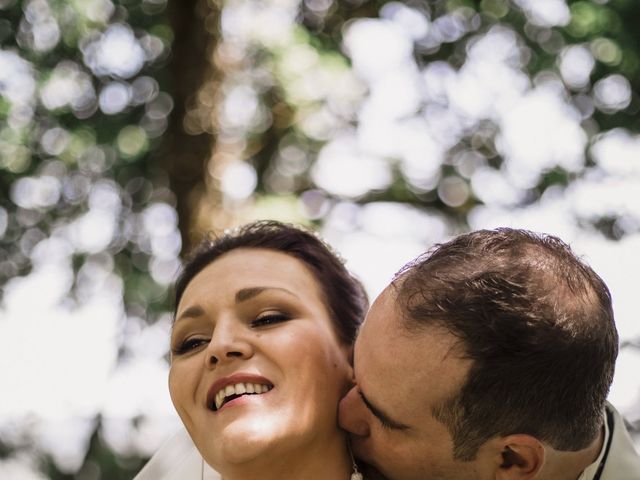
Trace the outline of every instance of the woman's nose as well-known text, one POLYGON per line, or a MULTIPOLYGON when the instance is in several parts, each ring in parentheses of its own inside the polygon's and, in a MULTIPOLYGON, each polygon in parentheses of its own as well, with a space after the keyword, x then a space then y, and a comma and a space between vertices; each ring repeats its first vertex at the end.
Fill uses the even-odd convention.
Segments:
POLYGON ((250 358, 253 354, 253 344, 239 321, 232 319, 226 319, 218 322, 214 329, 207 349, 206 362, 209 367, 213 367, 219 364, 223 364, 236 359, 245 359, 250 358))
POLYGON ((355 435, 364 437, 369 436, 370 432, 369 423, 369 416, 368 411, 361 398, 357 390, 357 387, 353 387, 340 402, 339 407, 339 425, 345 430, 355 435))

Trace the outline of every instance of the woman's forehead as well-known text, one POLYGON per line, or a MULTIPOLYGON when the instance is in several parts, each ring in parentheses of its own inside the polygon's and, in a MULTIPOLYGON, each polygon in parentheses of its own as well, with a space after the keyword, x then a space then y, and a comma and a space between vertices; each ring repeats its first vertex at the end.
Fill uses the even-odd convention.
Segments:
POLYGON ((229 295, 236 295, 239 290, 268 287, 286 289, 302 297, 320 294, 321 288, 317 280, 305 263, 293 256, 279 251, 257 248, 238 248, 224 254, 203 268, 187 285, 180 303, 187 297, 203 294, 209 295, 214 287, 217 292, 223 292, 229 295))

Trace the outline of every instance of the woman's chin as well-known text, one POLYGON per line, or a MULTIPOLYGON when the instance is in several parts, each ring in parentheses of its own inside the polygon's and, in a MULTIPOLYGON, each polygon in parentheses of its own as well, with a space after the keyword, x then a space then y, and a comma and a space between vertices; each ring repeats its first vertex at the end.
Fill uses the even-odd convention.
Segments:
POLYGON ((261 421, 253 417, 252 421, 236 420, 225 427, 218 436, 212 437, 207 446, 209 451, 201 453, 213 467, 217 465, 221 468, 223 464, 234 465, 246 464, 250 462, 259 461, 261 457, 266 459, 270 457, 270 453, 284 442, 278 432, 277 423, 266 419, 261 421))
POLYGON ((219 444, 214 447, 215 451, 211 452, 206 452, 204 456, 208 463, 221 472, 225 471, 225 466, 234 466, 245 465, 259 460, 262 455, 264 455, 267 450, 265 445, 260 445, 253 442, 234 442, 233 439, 228 439, 223 444, 219 444))

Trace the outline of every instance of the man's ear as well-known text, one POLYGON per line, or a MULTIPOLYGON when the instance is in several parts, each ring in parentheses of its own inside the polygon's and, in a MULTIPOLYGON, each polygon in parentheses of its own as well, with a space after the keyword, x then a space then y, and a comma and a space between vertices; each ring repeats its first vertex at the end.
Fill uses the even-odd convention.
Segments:
POLYGON ((502 461, 497 472, 496 479, 503 480, 528 480, 536 478, 544 465, 546 452, 543 444, 533 436, 522 434, 515 434, 500 438, 500 450, 502 461))

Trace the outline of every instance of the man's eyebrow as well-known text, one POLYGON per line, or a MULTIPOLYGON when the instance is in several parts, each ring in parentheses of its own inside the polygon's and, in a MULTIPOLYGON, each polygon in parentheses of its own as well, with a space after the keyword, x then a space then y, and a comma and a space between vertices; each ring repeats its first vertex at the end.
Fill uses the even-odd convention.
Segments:
POLYGON ((278 287, 258 286, 260 287, 254 287, 244 288, 235 293, 235 303, 241 303, 251 299, 259 295, 265 291, 270 290, 277 290, 282 291, 299 299, 299 296, 294 293, 286 288, 278 287))
POLYGON ((371 413, 379 419, 382 423, 391 428, 399 430, 405 430, 411 427, 404 424, 398 422, 390 418, 390 416, 385 413, 380 409, 372 404, 366 397, 362 391, 358 387, 358 392, 367 408, 371 411, 371 413))

